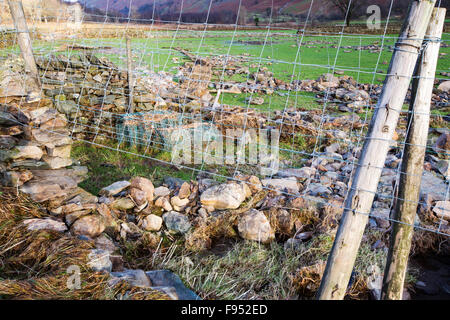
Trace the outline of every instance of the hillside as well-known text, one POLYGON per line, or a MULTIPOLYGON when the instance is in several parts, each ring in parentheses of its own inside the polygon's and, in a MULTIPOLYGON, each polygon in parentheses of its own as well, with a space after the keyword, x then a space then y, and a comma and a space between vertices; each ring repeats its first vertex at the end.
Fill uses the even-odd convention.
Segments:
MULTIPOLYGON (((193 13, 197 14, 207 12, 210 2, 209 0, 185 0, 183 3, 183 8, 181 8, 182 0, 155 0, 155 2, 151 0, 134 0, 132 6, 132 15, 138 16, 143 15, 147 15, 153 11, 153 3, 156 3, 156 11, 159 16, 169 14, 179 14, 181 9, 184 13, 193 13)), ((312 1, 308 0, 273 0, 274 10, 277 14, 286 14, 293 15, 306 14, 312 1)), ((98 0, 83 0, 82 3, 88 8, 94 8, 113 13, 119 13, 128 16, 130 0, 114 0, 110 1, 98 0)), ((242 0, 242 5, 249 14, 266 14, 268 8, 272 7, 272 0, 242 0)), ((239 0, 214 0, 211 8, 211 12, 218 12, 229 11, 236 12, 239 4, 239 0)), ((313 12, 324 11, 335 14, 335 10, 328 5, 324 6, 323 2, 318 2, 314 3, 313 12)))
MULTIPOLYGON (((151 19, 155 13, 155 18, 170 21, 177 20, 181 10, 183 14, 182 20, 192 22, 204 22, 211 0, 130 0, 79 0, 87 10, 94 10, 98 13, 107 11, 109 15, 114 16, 128 17, 142 19, 151 19), (128 8, 132 2, 132 9, 128 8), (155 4, 156 10, 152 9, 155 4)), ((312 0, 241 0, 241 17, 246 17, 246 23, 252 21, 254 16, 258 15, 261 21, 267 21, 270 14, 270 8, 274 8, 272 15, 274 21, 288 21, 300 17, 306 17, 311 5, 312 0)), ((209 23, 234 23, 240 0, 212 0, 210 18, 209 23)), ((310 20, 336 20, 343 19, 342 13, 328 1, 313 1, 310 20)), ((382 11, 382 16, 386 18, 391 0, 378 0, 368 1, 360 0, 360 9, 353 13, 353 18, 365 16, 367 7, 374 4, 379 5, 382 11)), ((396 0, 391 11, 393 15, 404 15, 408 4, 409 0, 396 0)), ((443 6, 448 5, 449 0, 442 1, 443 6)))

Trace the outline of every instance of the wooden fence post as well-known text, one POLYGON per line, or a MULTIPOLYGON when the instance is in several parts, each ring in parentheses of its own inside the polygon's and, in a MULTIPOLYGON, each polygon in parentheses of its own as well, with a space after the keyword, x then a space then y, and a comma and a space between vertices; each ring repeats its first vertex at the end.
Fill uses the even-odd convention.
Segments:
POLYGON ((431 15, 436 0, 414 0, 410 4, 406 20, 403 26, 394 51, 380 97, 375 109, 358 163, 351 188, 345 201, 345 207, 331 252, 330 252, 317 297, 322 300, 343 299, 345 294, 371 208, 387 154, 398 120, 420 50, 421 46, 431 15))
POLYGON ((413 233, 414 224, 419 197, 429 126, 430 108, 435 75, 439 52, 440 43, 446 12, 445 8, 434 8, 424 41, 424 48, 417 62, 416 70, 414 75, 408 121, 408 128, 401 167, 398 196, 393 219, 400 222, 394 222, 383 282, 382 299, 391 300, 401 300, 413 233))
POLYGON ((32 48, 31 41, 22 5, 22 1, 8 0, 10 10, 13 20, 15 28, 17 32, 17 39, 25 64, 26 71, 31 73, 32 76, 35 80, 39 89, 41 84, 38 70, 34 56, 32 48))
POLYGON ((126 36, 126 40, 127 58, 127 65, 128 79, 129 99, 128 103, 129 101, 128 113, 132 113, 134 112, 133 103, 133 97, 134 89, 133 76, 132 55, 131 44, 131 40, 129 36, 126 36))

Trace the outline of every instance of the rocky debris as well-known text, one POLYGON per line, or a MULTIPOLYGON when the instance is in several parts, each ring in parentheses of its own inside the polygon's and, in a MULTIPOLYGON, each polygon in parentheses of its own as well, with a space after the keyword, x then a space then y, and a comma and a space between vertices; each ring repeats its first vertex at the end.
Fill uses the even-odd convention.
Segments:
POLYGON ((47 219, 28 219, 23 221, 23 225, 24 223, 26 225, 28 230, 48 230, 60 232, 64 232, 68 230, 67 226, 63 223, 64 222, 54 220, 50 218, 45 218, 47 219))
POLYGON ((261 212, 252 208, 251 210, 243 214, 239 221, 238 225, 239 235, 243 238, 249 240, 258 241, 263 243, 267 243, 271 241, 275 238, 275 235, 266 216, 261 212))
POLYGON ((162 217, 166 226, 169 230, 174 232, 177 233, 185 234, 190 230, 192 226, 187 216, 184 215, 175 211, 171 211, 166 213, 162 215, 162 217))
POLYGON ((26 76, 24 60, 18 56, 9 56, 7 59, 3 60, 0 66, 0 97, 9 97, 13 96, 20 97, 25 97, 29 101, 41 90, 34 79, 27 74, 26 76))
POLYGON ((251 193, 246 184, 230 183, 228 184, 223 184, 214 186, 204 191, 201 195, 200 200, 202 204, 206 207, 210 207, 216 210, 235 209, 239 207, 242 203, 251 193))

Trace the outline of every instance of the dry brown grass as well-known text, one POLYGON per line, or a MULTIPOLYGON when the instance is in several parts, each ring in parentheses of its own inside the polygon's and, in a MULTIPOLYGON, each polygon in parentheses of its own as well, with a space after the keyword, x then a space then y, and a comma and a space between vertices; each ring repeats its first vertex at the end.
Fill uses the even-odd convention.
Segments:
POLYGON ((93 241, 84 241, 66 234, 48 231, 28 231, 22 222, 26 219, 33 218, 40 218, 49 216, 27 197, 21 194, 17 194, 17 190, 13 188, 0 188, 0 298, 13 299, 112 299, 116 298, 137 299, 167 299, 168 297, 164 294, 149 288, 135 288, 122 281, 113 287, 108 286, 109 275, 92 271, 87 264, 90 251, 94 246, 93 241), (72 273, 68 273, 68 266, 77 265, 80 269, 81 288, 72 290, 67 284, 72 273))

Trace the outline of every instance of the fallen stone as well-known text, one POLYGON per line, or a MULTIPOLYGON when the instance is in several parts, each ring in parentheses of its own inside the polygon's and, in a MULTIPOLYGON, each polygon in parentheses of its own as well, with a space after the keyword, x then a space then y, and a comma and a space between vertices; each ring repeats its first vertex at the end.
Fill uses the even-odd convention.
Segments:
POLYGON ((181 199, 177 196, 175 196, 171 198, 171 204, 174 210, 180 212, 184 210, 186 206, 189 202, 189 199, 183 198, 185 199, 181 199))
POLYGON ((99 195, 104 196, 113 196, 119 193, 131 185, 131 183, 127 181, 119 181, 101 189, 99 193, 99 195))
POLYGON ((76 211, 65 215, 65 221, 68 226, 70 226, 78 219, 83 216, 85 216, 91 213, 91 210, 82 210, 80 211, 76 211))
POLYGON ((89 260, 87 264, 90 267, 95 271, 98 272, 111 272, 112 270, 112 263, 110 259, 110 255, 108 251, 103 250, 99 249, 92 249, 89 254, 88 257, 89 260))
POLYGON ((372 209, 371 215, 375 220, 377 224, 377 226, 383 229, 385 229, 389 228, 390 224, 389 217, 390 219, 390 209, 386 208, 376 208, 372 209))
POLYGON ((94 239, 95 246, 98 250, 99 249, 109 252, 111 254, 113 254, 117 249, 117 248, 112 240, 109 239, 106 235, 102 234, 94 239))
POLYGON ((153 286, 164 287, 171 287, 175 288, 176 294, 179 300, 202 300, 194 292, 186 287, 181 280, 177 275, 168 270, 154 270, 150 271, 147 271, 146 274, 149 278, 153 286))
POLYGON ((313 196, 328 196, 332 194, 332 190, 330 188, 318 183, 310 183, 307 187, 305 192, 313 196))
POLYGON ((437 89, 442 92, 449 93, 450 93, 450 81, 444 81, 440 83, 437 89))
POLYGON ((147 194, 146 192, 136 188, 132 187, 130 190, 130 195, 132 199, 133 199, 137 206, 142 206, 148 203, 147 198, 147 194))
POLYGON ((127 198, 119 198, 113 201, 113 202, 111 205, 111 207, 118 210, 122 210, 124 211, 129 210, 135 207, 135 203, 130 198, 126 197, 127 198))
POLYGON ((39 219, 35 218, 37 219, 28 219, 23 221, 23 225, 24 223, 26 225, 28 230, 50 230, 60 232, 64 232, 68 230, 67 227, 64 222, 54 220, 49 218, 39 219))
POLYGON ((243 184, 232 183, 226 184, 217 185, 205 190, 201 195, 200 199, 202 204, 207 207, 212 207, 218 210, 235 209, 239 207, 245 199, 247 195, 245 190, 243 184))
POLYGON ((238 224, 238 230, 241 237, 248 240, 258 241, 264 243, 268 243, 274 239, 275 235, 266 216, 261 212, 255 209, 251 209, 251 210, 243 214, 238 224))
POLYGON ((294 177, 288 177, 290 178, 278 179, 265 179, 261 180, 261 184, 262 183, 264 187, 273 189, 282 190, 287 190, 288 192, 297 193, 299 192, 299 187, 297 183, 297 179, 294 177))
POLYGON ((152 182, 148 179, 141 177, 136 177, 131 180, 130 187, 132 188, 136 188, 144 192, 145 192, 147 201, 152 203, 154 196, 154 189, 155 189, 152 182))
POLYGON ((105 225, 102 217, 98 215, 89 215, 80 218, 74 222, 71 228, 71 232, 75 235, 83 235, 88 237, 93 238, 100 235, 105 229, 105 225))
POLYGON ((179 191, 178 194, 178 198, 180 199, 184 199, 188 197, 189 197, 190 193, 191 193, 190 188, 190 184, 186 182, 184 182, 181 186, 179 191))
POLYGON ((162 217, 166 226, 170 231, 174 231, 174 232, 183 234, 187 233, 190 229, 191 228, 191 224, 189 221, 188 217, 180 213, 173 211, 169 211, 171 212, 164 213, 162 217))
POLYGON ((113 286, 117 284, 119 281, 124 280, 131 284, 132 286, 139 287, 143 287, 150 288, 152 284, 149 278, 143 270, 135 270, 125 269, 124 271, 120 272, 111 272, 110 276, 111 274, 112 279, 109 280, 109 285, 113 286))
POLYGON ((424 171, 422 177, 420 192, 422 198, 426 194, 430 195, 436 200, 446 200, 446 194, 447 186, 443 180, 437 177, 432 173, 428 171, 424 171))
POLYGON ((434 208, 433 207, 433 212, 440 218, 442 218, 448 221, 450 221, 450 201, 438 201, 437 203, 436 201, 434 208))
POLYGON ((154 196, 157 197, 164 197, 169 195, 170 194, 170 190, 166 187, 162 186, 159 187, 154 189, 154 196))
POLYGON ((142 222, 142 228, 143 228, 148 231, 159 231, 161 228, 163 220, 161 217, 157 216, 158 215, 151 214, 144 218, 142 222))

